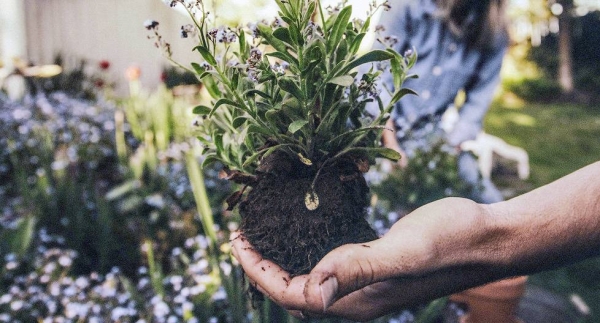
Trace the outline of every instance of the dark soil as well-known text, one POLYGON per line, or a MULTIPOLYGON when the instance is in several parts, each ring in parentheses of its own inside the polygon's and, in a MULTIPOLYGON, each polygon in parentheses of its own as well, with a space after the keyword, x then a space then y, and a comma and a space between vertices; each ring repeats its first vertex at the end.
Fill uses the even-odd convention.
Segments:
POLYGON ((314 169, 282 154, 260 163, 266 172, 259 174, 257 182, 244 200, 240 203, 241 229, 245 237, 265 259, 274 261, 293 276, 307 273, 331 250, 344 244, 366 242, 379 238, 366 220, 366 209, 369 204, 369 189, 361 173, 351 160, 342 161, 323 169, 316 182, 315 187, 319 200, 319 207, 311 212, 305 205, 305 194, 309 189, 314 176, 314 169))

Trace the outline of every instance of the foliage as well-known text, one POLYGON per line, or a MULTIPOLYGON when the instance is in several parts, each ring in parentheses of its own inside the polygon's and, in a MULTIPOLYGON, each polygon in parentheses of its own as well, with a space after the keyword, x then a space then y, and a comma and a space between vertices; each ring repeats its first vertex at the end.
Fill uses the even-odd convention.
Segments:
POLYGON ((0 140, 0 216, 0 296, 0 321, 37 321, 45 318, 70 321, 116 321, 114 314, 123 322, 143 319, 164 323, 167 319, 207 321, 214 319, 242 322, 248 311, 243 295, 239 269, 233 268, 229 254, 223 247, 229 236, 227 228, 234 219, 221 217, 220 208, 211 209, 209 199, 219 200, 228 190, 228 186, 216 179, 217 171, 213 168, 198 172, 198 154, 191 141, 191 128, 189 102, 180 102, 164 87, 151 94, 144 93, 138 83, 132 81, 132 94, 115 106, 110 102, 75 99, 62 92, 29 96, 22 102, 1 101, 0 123, 3 134, 0 140), (157 307, 163 310, 156 316, 157 307))
POLYGON ((471 193, 472 187, 459 177, 456 154, 452 152, 447 145, 441 142, 430 143, 429 147, 417 151, 414 157, 409 159, 407 168, 393 170, 382 179, 379 183, 372 185, 372 190, 382 202, 388 204, 386 209, 397 212, 407 213, 423 205, 445 197, 456 196, 468 197, 471 193))
POLYGON ((519 79, 504 79, 502 83, 504 89, 513 93, 526 101, 535 102, 551 102, 559 99, 561 94, 561 88, 557 81, 547 77, 543 76, 542 77, 532 78, 527 77, 519 79))
MULTIPOLYGON (((359 55, 359 47, 370 25, 370 17, 365 21, 351 20, 352 6, 341 6, 327 18, 317 1, 311 0, 276 1, 280 9, 278 18, 271 24, 259 23, 248 28, 209 28, 209 17, 201 0, 191 4, 178 0, 169 2, 171 6, 184 5, 194 24, 182 27, 183 36, 197 35, 198 45, 194 48, 202 58, 201 63, 192 63, 192 67, 214 99, 210 105, 199 105, 193 111, 204 117, 200 139, 204 145, 206 157, 204 166, 218 160, 232 170, 254 175, 260 160, 278 149, 314 168, 315 181, 321 169, 342 157, 350 157, 360 163, 379 157, 398 159, 400 155, 393 150, 379 147, 378 139, 394 103, 404 95, 413 92, 401 87, 403 80, 410 76, 405 73, 415 62, 416 54, 410 53, 406 58, 392 50, 375 50, 359 55), (361 65, 386 61, 394 76, 395 88, 390 102, 381 102, 374 83, 382 71, 373 68, 359 76, 355 69, 361 65), (380 110, 376 115, 368 114, 365 106, 374 101, 380 110), (311 21, 318 12, 321 22, 311 21)), ((157 32, 158 22, 150 21, 146 25, 165 54, 170 58, 170 47, 157 32)))
MULTIPOLYGON (((600 12, 591 12, 584 16, 574 18, 574 33, 572 39, 573 70, 576 83, 576 88, 594 93, 600 89, 600 81, 596 78, 600 71, 600 67, 596 64, 600 59, 600 12)), ((542 39, 540 46, 532 47, 527 58, 534 62, 548 75, 557 75, 559 62, 556 54, 558 51, 558 35, 550 34, 542 39)))
MULTIPOLYGON (((37 228, 46 228, 52 233, 60 232, 70 237, 68 246, 83 253, 77 265, 78 270, 92 266, 109 266, 111 261, 117 258, 108 254, 121 248, 115 242, 125 238, 118 235, 109 238, 97 227, 106 219, 102 216, 103 204, 100 197, 103 191, 120 176, 116 163, 112 137, 105 132, 113 127, 111 106, 105 102, 95 104, 72 98, 60 91, 51 95, 38 94, 21 102, 5 102, 0 113, 0 122, 3 133, 0 143, 0 200, 4 210, 3 216, 9 223, 22 217, 36 217, 37 228), (92 259, 85 256, 95 254, 92 259)), ((120 254, 126 256, 128 251, 124 250, 120 254)))
MULTIPOLYGON (((11 279, 10 288, 5 289, 0 299, 0 322, 191 322, 228 321, 227 295, 219 282, 218 274, 209 264, 206 251, 206 238, 200 235, 188 238, 182 246, 169 253, 168 260, 174 268, 156 284, 152 284, 153 272, 148 266, 140 266, 134 276, 126 275, 116 266, 106 273, 93 272, 83 275, 73 275, 73 264, 77 261, 78 253, 65 247, 62 237, 49 235, 42 230, 37 237, 43 241, 33 254, 35 267, 25 273, 20 272, 21 262, 11 256, 6 266, 7 270, 3 274, 3 279, 11 279)), ((223 262, 220 270, 233 280, 235 275, 241 275, 229 263, 223 262)))

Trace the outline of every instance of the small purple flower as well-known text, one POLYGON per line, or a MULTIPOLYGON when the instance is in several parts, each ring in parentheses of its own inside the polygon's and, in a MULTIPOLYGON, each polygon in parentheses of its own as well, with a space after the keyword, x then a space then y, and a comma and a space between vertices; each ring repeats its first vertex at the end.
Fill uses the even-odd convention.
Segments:
POLYGON ((247 64, 252 68, 256 66, 260 61, 262 57, 262 52, 257 48, 252 48, 250 51, 249 57, 247 60, 247 64))
POLYGON ((196 30, 195 27, 191 24, 188 24, 181 26, 180 34, 182 38, 188 38, 189 36, 194 34, 196 30))
POLYGON ((144 27, 148 30, 153 30, 157 28, 159 24, 158 22, 154 20, 149 19, 144 22, 144 27))

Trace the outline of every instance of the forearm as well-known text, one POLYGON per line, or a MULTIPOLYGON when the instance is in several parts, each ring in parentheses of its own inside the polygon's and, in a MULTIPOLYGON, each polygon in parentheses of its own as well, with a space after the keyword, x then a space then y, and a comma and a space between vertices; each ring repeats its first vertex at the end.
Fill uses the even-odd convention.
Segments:
MULTIPOLYGON (((510 200, 490 205, 477 204, 466 199, 450 198, 432 203, 415 212, 415 217, 407 218, 405 223, 399 221, 397 231, 406 225, 423 236, 422 246, 408 248, 418 250, 415 265, 407 268, 397 267, 402 274, 396 284, 401 285, 411 292, 381 301, 392 307, 396 304, 414 304, 507 277, 533 273, 573 263, 595 255, 600 255, 600 161, 545 186, 510 200)), ((405 228, 407 232, 401 232, 405 238, 410 230, 405 228)), ((402 240, 406 246, 407 239, 402 240)))
POLYGON ((596 255, 600 255, 600 162, 596 162, 550 184, 510 200, 488 206, 494 221, 492 226, 508 234, 498 243, 499 264, 508 267, 516 274, 536 272, 572 263, 596 255))
POLYGON ((431 234, 433 259, 425 266, 441 270, 447 268, 479 268, 488 281, 511 276, 533 273, 565 265, 596 255, 600 255, 600 161, 549 184, 510 200, 489 205, 475 205, 459 201, 463 210, 459 212, 448 207, 444 207, 446 214, 450 212, 452 216, 442 216, 448 223, 431 234))

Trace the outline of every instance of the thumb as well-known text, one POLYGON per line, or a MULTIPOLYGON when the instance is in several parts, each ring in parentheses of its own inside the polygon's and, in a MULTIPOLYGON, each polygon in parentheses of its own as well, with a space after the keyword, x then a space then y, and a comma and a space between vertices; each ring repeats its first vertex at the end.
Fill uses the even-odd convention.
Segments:
POLYGON ((383 260, 385 260, 386 249, 384 244, 379 243, 379 239, 368 243, 356 244, 350 244, 339 247, 335 249, 324 257, 315 267, 310 273, 304 290, 305 298, 311 309, 318 310, 325 312, 335 301, 352 292, 387 278, 390 274, 390 270, 383 260))

